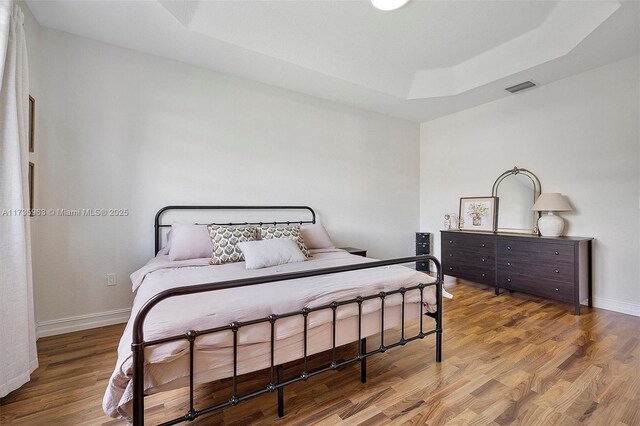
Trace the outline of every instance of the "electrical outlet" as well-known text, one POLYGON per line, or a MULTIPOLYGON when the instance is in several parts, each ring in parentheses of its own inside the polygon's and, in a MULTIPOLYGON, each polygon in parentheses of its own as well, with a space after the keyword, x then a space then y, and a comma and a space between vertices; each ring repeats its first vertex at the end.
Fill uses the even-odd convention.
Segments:
POLYGON ((113 286, 117 285, 117 278, 115 273, 108 273, 107 276, 107 286, 113 286))

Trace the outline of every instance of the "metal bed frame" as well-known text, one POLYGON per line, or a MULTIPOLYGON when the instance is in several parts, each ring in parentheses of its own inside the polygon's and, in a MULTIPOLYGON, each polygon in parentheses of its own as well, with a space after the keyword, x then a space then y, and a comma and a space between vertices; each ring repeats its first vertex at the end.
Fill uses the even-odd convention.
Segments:
MULTIPOLYGON (((193 420, 201 416, 266 393, 277 392, 278 417, 284 416, 284 403, 283 388, 293 383, 304 381, 318 374, 360 361, 361 383, 366 383, 366 361, 368 357, 428 336, 436 334, 435 362, 442 362, 442 296, 443 274, 439 260, 430 254, 395 259, 260 277, 233 280, 168 289, 157 294, 146 302, 136 315, 133 326, 133 338, 131 347, 133 354, 133 424, 139 426, 144 425, 144 352, 145 348, 177 340, 187 340, 189 344, 189 408, 186 414, 161 424, 170 425, 193 420), (166 299, 187 295, 310 277, 421 261, 432 261, 435 265, 437 274, 435 283, 422 284, 350 299, 312 308, 303 308, 296 311, 278 314, 274 313, 267 317, 241 322, 233 322, 227 325, 203 330, 189 330, 185 333, 145 342, 143 328, 145 319, 154 306, 166 299), (233 332, 233 372, 231 384, 231 396, 229 400, 206 408, 196 409, 194 405, 194 353, 195 341, 198 336, 227 331, 233 332), (267 387, 239 396, 237 387, 238 377, 238 332, 240 328, 260 323, 270 323, 270 381, 267 387), (277 320, 294 316, 302 316, 304 321, 303 340, 302 374, 284 381, 282 365, 275 365, 275 325, 277 320), (329 309, 333 312, 332 329, 332 360, 330 364, 312 370, 308 370, 308 317, 310 313, 329 309), (351 304, 358 304, 358 352, 354 357, 339 362, 336 358, 336 336, 337 308, 351 304), (362 337, 362 302, 378 298, 381 303, 381 315, 380 346, 370 351, 366 350, 366 337, 362 337), (401 337, 396 343, 384 345, 384 324, 385 298, 395 294, 402 295, 401 316, 401 337), (419 333, 410 337, 405 336, 405 294, 410 291, 420 291, 420 324, 419 333), (424 312, 423 298, 424 288, 436 285, 437 313, 424 312), (424 331, 424 315, 435 319, 435 328, 424 331)), ((155 218, 155 249, 158 253, 161 241, 161 228, 171 226, 160 222, 164 213, 171 210, 308 210, 312 216, 310 220, 256 222, 241 222, 211 223, 217 225, 312 224, 316 222, 316 214, 310 207, 304 206, 168 206, 159 210, 155 218)))

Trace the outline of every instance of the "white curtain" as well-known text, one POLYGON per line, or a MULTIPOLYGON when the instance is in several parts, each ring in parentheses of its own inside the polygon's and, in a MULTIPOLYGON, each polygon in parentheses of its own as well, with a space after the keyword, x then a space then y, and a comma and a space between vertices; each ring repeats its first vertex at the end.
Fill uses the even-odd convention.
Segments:
POLYGON ((26 43, 23 25, 24 17, 19 7, 11 0, 0 0, 0 231, 0 398, 29 381, 31 372, 37 367, 33 297, 29 217, 20 210, 29 209, 28 182, 28 126, 29 88, 26 43))

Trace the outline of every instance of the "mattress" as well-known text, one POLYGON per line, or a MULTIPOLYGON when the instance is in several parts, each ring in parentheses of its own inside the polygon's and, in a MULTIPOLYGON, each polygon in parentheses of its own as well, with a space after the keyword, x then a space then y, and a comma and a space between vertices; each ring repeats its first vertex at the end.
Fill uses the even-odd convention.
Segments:
MULTIPOLYGON (((389 266, 306 278, 177 297, 160 302, 147 316, 144 327, 146 341, 184 333, 189 330, 200 330, 227 325, 235 321, 245 321, 329 304, 335 302, 435 281, 432 277, 403 266, 389 266)), ((132 408, 132 363, 131 342, 133 319, 143 304, 157 293, 170 288, 206 283, 316 269, 375 261, 336 249, 313 252, 308 261, 255 270, 245 270, 244 262, 211 266, 206 259, 172 262, 165 256, 157 256, 130 277, 136 294, 131 315, 118 348, 118 359, 103 400, 103 410, 112 417, 130 419, 132 408)), ((145 348, 145 389, 148 394, 188 386, 189 358, 188 341, 182 340, 145 348)), ((194 383, 204 383, 233 376, 233 337, 230 331, 198 336, 195 342, 194 365, 194 383)), ((263 323, 239 328, 238 333, 238 375, 270 367, 270 324, 263 323)), ((303 320, 301 315, 276 321, 275 329, 276 365, 303 357, 303 320)), ((308 320, 308 355, 332 348, 332 310, 328 309, 310 313, 308 320)), ((342 345, 358 340, 358 313, 357 304, 341 306, 337 311, 336 345, 342 345)), ((376 334, 381 330, 381 300, 376 298, 362 304, 362 338, 376 334)), ((385 298, 384 329, 397 327, 401 322, 402 297, 398 294, 385 298)), ((420 316, 420 292, 416 290, 405 294, 405 323, 420 316)), ((424 311, 436 312, 435 286, 424 288, 424 311)))

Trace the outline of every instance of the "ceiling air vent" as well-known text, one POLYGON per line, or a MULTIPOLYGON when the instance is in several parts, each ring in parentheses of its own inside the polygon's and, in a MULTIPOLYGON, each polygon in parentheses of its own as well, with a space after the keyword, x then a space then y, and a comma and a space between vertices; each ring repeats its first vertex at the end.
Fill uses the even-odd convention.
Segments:
POLYGON ((512 86, 505 89, 506 90, 512 93, 517 93, 524 90, 538 86, 532 81, 526 81, 512 86))

